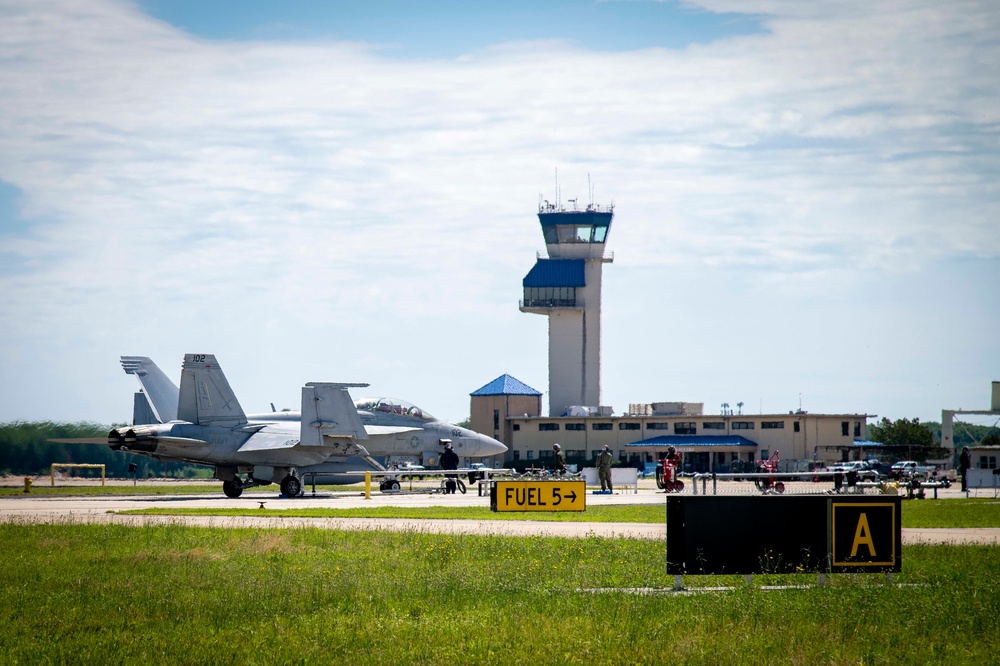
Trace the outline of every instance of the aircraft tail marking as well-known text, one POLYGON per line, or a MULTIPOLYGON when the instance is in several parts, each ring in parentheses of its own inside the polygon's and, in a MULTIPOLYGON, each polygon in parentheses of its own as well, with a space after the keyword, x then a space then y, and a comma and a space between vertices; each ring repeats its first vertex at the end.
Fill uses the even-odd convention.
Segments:
POLYGON ((347 388, 369 386, 365 384, 331 383, 309 382, 302 389, 301 420, 300 443, 306 446, 324 446, 323 437, 341 437, 362 440, 369 438, 362 423, 347 388))
POLYGON ((248 423, 245 414, 239 403, 214 355, 210 354, 186 354, 183 361, 177 413, 177 419, 201 425, 207 425, 231 427, 248 423))

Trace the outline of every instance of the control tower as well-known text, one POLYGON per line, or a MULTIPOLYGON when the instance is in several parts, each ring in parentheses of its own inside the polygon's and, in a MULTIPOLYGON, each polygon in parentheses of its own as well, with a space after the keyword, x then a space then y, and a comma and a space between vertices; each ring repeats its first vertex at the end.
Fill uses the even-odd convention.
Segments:
POLYGON ((599 407, 601 398, 601 285, 603 264, 614 260, 604 256, 606 239, 613 219, 613 205, 605 207, 590 204, 583 210, 578 209, 574 200, 570 200, 571 209, 544 201, 540 204, 538 214, 549 258, 539 258, 523 280, 523 299, 520 304, 520 311, 548 315, 549 322, 549 416, 563 416, 571 406, 599 407))

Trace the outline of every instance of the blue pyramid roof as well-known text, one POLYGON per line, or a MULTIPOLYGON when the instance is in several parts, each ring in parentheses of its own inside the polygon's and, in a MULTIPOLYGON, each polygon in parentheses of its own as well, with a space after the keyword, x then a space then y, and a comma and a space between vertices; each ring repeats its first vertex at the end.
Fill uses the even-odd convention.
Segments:
POLYGON ((524 383, 508 374, 504 374, 469 395, 474 396, 507 395, 542 395, 542 393, 524 383))

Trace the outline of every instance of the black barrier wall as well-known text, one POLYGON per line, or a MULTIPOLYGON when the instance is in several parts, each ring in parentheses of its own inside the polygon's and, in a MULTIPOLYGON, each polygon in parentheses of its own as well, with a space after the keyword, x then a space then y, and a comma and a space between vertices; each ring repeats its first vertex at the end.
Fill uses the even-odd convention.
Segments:
POLYGON ((747 497, 711 496, 667 496, 667 561, 669 574, 745 574, 811 572, 897 572, 901 570, 900 496, 769 496, 747 497))

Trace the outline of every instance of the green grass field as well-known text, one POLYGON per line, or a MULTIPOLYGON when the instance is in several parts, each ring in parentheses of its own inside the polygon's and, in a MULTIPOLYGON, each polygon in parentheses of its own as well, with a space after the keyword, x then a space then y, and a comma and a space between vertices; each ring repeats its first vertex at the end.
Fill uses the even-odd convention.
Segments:
MULTIPOLYGON (((121 512, 126 513, 161 515, 275 516, 296 517, 326 517, 337 518, 354 517, 501 520, 527 520, 599 522, 630 522, 653 523, 666 521, 664 505, 599 505, 589 507, 585 512, 533 513, 492 513, 487 506, 473 507, 391 507, 345 508, 259 509, 255 508, 237 509, 191 509, 157 508, 121 512)), ((902 502, 902 527, 910 528, 954 527, 958 528, 979 527, 1000 527, 1000 502, 992 499, 961 499, 906 501, 902 502)))
POLYGON ((889 586, 882 575, 829 575, 824 588, 764 590, 761 584, 813 584, 815 576, 758 576, 750 587, 737 578, 685 578, 687 586, 732 585, 732 590, 688 595, 631 593, 627 588, 669 588, 662 543, 620 539, 568 539, 312 530, 205 529, 176 526, 135 528, 92 525, 0 525, 4 564, 0 593, 0 660, 4 664, 83 663, 290 664, 294 663, 549 664, 691 663, 696 664, 802 664, 993 663, 1000 647, 1000 547, 906 547, 902 571, 889 586))

